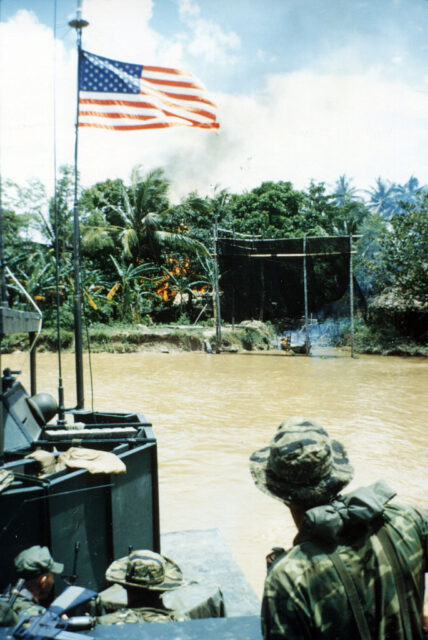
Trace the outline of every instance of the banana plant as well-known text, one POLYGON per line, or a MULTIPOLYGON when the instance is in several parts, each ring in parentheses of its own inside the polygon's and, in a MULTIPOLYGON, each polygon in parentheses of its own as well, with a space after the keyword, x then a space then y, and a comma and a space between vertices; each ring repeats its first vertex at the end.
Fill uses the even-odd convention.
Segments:
POLYGON ((159 297, 151 290, 155 287, 156 278, 154 274, 157 270, 156 266, 151 263, 143 263, 136 266, 132 264, 119 263, 113 256, 110 256, 115 268, 118 277, 111 287, 106 298, 112 301, 118 292, 119 300, 117 304, 119 315, 121 321, 128 319, 139 322, 144 311, 144 304, 148 298, 152 298, 156 299, 159 297))

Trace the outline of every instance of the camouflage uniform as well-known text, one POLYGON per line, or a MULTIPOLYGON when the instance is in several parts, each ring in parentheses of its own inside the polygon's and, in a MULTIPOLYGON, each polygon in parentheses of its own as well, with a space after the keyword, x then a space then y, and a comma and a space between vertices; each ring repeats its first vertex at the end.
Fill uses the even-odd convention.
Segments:
POLYGON ((106 580, 114 585, 99 594, 94 612, 97 617, 97 624, 114 624, 180 621, 196 618, 224 615, 225 609, 222 595, 218 587, 203 586, 196 583, 185 584, 181 570, 176 563, 164 556, 148 550, 138 550, 125 557, 114 561, 106 570, 106 580), (128 595, 125 589, 132 589, 135 597, 136 590, 140 594, 136 602, 140 606, 126 607, 128 595))
MULTIPOLYGON (((358 637, 355 622, 344 587, 330 558, 325 544, 301 531, 295 541, 295 546, 273 564, 266 578, 262 608, 262 630, 265 639, 303 640, 307 639, 340 640, 358 637)), ((335 549, 353 578, 367 621, 372 638, 378 640, 403 640, 404 635, 394 576, 381 544, 373 530, 379 526, 378 522, 369 525, 364 533, 348 542, 341 540, 335 549)), ((407 564, 413 579, 408 581, 407 588, 413 639, 422 638, 422 606, 423 582, 428 554, 428 521, 415 509, 393 505, 385 507, 384 515, 391 525, 393 542, 403 565, 407 564)))
POLYGON ((10 598, 7 594, 0 596, 0 626, 13 626, 17 624, 21 613, 22 612, 30 616, 35 616, 45 612, 46 610, 43 606, 36 604, 32 595, 27 589, 23 588, 14 600, 12 606, 10 603, 10 598))
POLYGON ((45 612, 47 610, 42 606, 35 602, 31 593, 27 589, 22 589, 11 608, 11 609, 18 618, 21 613, 25 613, 25 615, 36 616, 45 612))
POLYGON ((132 623, 159 622, 168 622, 176 620, 185 619, 183 618, 177 617, 171 612, 163 610, 142 607, 140 608, 124 608, 96 617, 96 624, 107 625, 118 625, 132 623))
POLYGON ((395 494, 383 481, 364 489, 360 489, 344 496, 338 496, 340 490, 351 480, 353 471, 342 445, 332 440, 321 426, 303 418, 293 418, 280 425, 269 446, 253 453, 250 459, 250 469, 257 487, 289 506, 296 517, 305 513, 292 549, 279 556, 268 569, 262 605, 262 629, 265 640, 353 640, 361 637, 351 603, 352 585, 356 590, 355 601, 368 628, 371 640, 402 640, 411 634, 412 640, 424 637, 422 630, 423 584, 428 561, 428 518, 414 508, 388 504, 395 494), (410 633, 405 635, 397 577, 399 573, 403 575, 405 600, 408 604, 410 633), (402 571, 394 571, 382 537, 386 532, 402 571), (345 589, 344 578, 350 579, 350 585, 345 589))

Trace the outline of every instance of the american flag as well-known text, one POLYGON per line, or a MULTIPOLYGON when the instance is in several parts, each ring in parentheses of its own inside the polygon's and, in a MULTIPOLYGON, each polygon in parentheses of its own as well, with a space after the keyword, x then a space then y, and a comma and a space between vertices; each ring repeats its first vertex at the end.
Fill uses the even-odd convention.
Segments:
POLYGON ((207 96, 206 91, 199 81, 191 75, 175 69, 127 63, 106 58, 81 50, 79 88, 79 126, 118 130, 155 129, 182 125, 210 129, 219 129, 219 124, 216 118, 216 106, 207 96))

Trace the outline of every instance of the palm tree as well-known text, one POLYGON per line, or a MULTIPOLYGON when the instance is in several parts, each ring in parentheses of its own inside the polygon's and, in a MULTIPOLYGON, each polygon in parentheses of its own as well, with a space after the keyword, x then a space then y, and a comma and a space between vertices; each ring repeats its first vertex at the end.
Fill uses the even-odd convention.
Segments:
POLYGON ((360 199, 355 195, 357 191, 356 187, 351 186, 352 178, 348 179, 344 173, 338 179, 335 184, 335 190, 334 194, 336 202, 339 206, 343 206, 346 201, 352 201, 360 199))
POLYGON ((361 226, 369 213, 367 207, 361 202, 353 200, 348 200, 346 197, 342 206, 340 216, 337 216, 335 220, 332 221, 332 230, 335 235, 347 235, 359 233, 361 226))
MULTIPOLYGON (((420 186, 419 181, 416 177, 412 175, 406 183, 402 185, 397 185, 397 200, 400 203, 411 204, 415 205, 418 200, 418 196, 425 191, 427 187, 420 186)), ((399 205, 401 213, 405 213, 406 209, 399 205)))
POLYGON ((397 186, 389 181, 384 182, 380 176, 376 180, 376 186, 366 191, 370 197, 367 205, 373 212, 378 213, 384 218, 388 219, 397 211, 397 202, 396 198, 397 190, 397 186))
POLYGON ((166 245, 170 249, 207 255, 208 251, 202 243, 182 233, 179 228, 176 233, 163 228, 166 219, 173 209, 169 207, 167 195, 169 184, 163 173, 163 169, 156 169, 142 176, 140 167, 134 167, 131 176, 131 185, 127 188, 120 184, 121 198, 122 202, 118 205, 112 204, 100 193, 100 201, 104 203, 104 216, 115 221, 104 226, 87 226, 83 235, 83 243, 89 247, 96 239, 99 243, 100 236, 113 233, 117 236, 122 245, 124 257, 138 263, 147 259, 159 261, 162 247, 166 245))

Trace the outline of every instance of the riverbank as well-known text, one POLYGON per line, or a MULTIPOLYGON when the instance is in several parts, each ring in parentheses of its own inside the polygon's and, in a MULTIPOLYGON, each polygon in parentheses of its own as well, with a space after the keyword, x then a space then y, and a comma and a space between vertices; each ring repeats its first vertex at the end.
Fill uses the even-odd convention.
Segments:
MULTIPOLYGON (((120 326, 97 325, 89 328, 89 336, 90 348, 93 353, 103 352, 110 353, 129 353, 146 351, 163 352, 215 351, 217 347, 216 342, 216 331, 214 327, 210 327, 187 325, 158 325, 150 326, 138 325, 120 326)), ((222 344, 220 349, 225 352, 254 351, 270 350, 275 336, 273 328, 261 322, 254 321, 247 321, 235 326, 222 326, 221 331, 222 344)), ((15 334, 4 338, 2 345, 2 351, 7 354, 16 351, 24 351, 28 349, 28 337, 24 334, 15 334)), ((50 328, 42 331, 37 341, 38 351, 53 352, 57 351, 57 339, 56 332, 50 328)), ((61 334, 61 346, 64 351, 72 351, 74 347, 74 337, 73 332, 65 330, 61 334)))
MULTIPOLYGON (((135 325, 96 325, 89 328, 89 336, 90 348, 93 353, 178 352, 207 351, 217 351, 215 327, 197 325, 135 325)), ((394 330, 388 331, 356 322, 354 341, 354 352, 360 354, 414 356, 428 357, 428 345, 418 343, 394 330)), ((221 329, 221 352, 231 352, 266 351, 278 348, 278 339, 276 330, 272 325, 258 321, 245 321, 237 325, 224 325, 221 329)), ((2 353, 9 353, 28 350, 28 338, 25 333, 4 337, 2 344, 2 353)), ((349 328, 344 328, 333 337, 327 333, 319 342, 320 346, 350 347, 351 339, 349 328)), ((55 330, 48 328, 42 331, 37 342, 38 351, 57 352, 57 338, 55 330)), ((65 352, 74 350, 74 333, 68 329, 61 332, 61 347, 65 352)), ((83 346, 87 349, 87 335, 83 346)))

